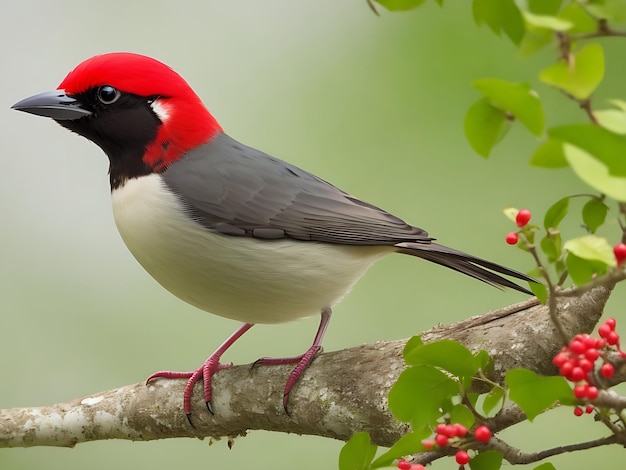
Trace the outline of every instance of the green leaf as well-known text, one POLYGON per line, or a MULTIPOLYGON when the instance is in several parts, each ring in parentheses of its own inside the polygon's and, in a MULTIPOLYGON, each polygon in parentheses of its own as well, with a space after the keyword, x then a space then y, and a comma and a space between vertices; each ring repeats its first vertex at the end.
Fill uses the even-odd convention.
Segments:
POLYGON ((542 304, 545 304, 546 300, 547 300, 548 294, 546 286, 544 284, 534 283, 529 283, 529 287, 532 292, 538 299, 542 304))
POLYGON ((594 111, 594 115, 596 119, 601 126, 614 133, 623 135, 626 134, 626 113, 619 110, 607 109, 609 110, 602 110, 594 111))
POLYGON ((597 21, 578 3, 573 2, 565 6, 566 7, 557 15, 564 20, 569 21, 573 25, 569 32, 571 34, 582 34, 596 32, 598 28, 597 21))
POLYGON ((610 174, 617 176, 626 177, 626 145, 626 136, 620 135, 612 132, 602 127, 591 124, 574 124, 556 127, 548 129, 548 135, 552 137, 573 145, 585 151, 606 165, 609 169, 610 174))
POLYGON ((569 240, 564 245, 564 249, 580 258, 592 261, 597 261, 607 266, 615 266, 616 264, 615 257, 611 246, 606 239, 595 235, 589 235, 569 240))
POLYGON ((476 407, 476 404, 480 395, 478 393, 472 392, 468 392, 466 395, 466 397, 471 405, 471 406, 476 407))
POLYGON ((556 15, 559 11, 561 7, 562 0, 528 0, 527 3, 528 10, 535 14, 544 15, 556 15))
POLYGON ((546 168, 559 168, 568 166, 568 164, 563 151, 563 141, 554 138, 550 138, 541 144, 537 149, 531 158, 530 164, 534 166, 546 168))
POLYGON ((339 470, 368 470, 377 450, 377 446, 372 444, 368 432, 360 432, 353 435, 349 441, 344 445, 340 452, 339 459, 339 470))
POLYGON ((580 179, 596 190, 608 196, 621 202, 626 202, 626 177, 611 175, 609 168, 603 163, 585 151, 573 145, 564 144, 564 150, 567 161, 580 179))
POLYGON ((479 90, 488 100, 491 105, 500 110, 510 114, 520 121, 530 132, 537 136, 542 134, 544 127, 544 116, 542 106, 537 94, 528 84, 522 83, 514 83, 499 79, 490 78, 477 80, 473 82, 473 86, 479 90))
POLYGON ((567 215, 569 206, 569 197, 566 197, 559 200, 550 207, 547 211, 544 217, 544 228, 547 230, 552 229, 556 229, 565 216, 567 215))
POLYGON ((546 29, 527 29, 518 47, 518 55, 526 58, 554 41, 554 35, 553 31, 546 29))
POLYGON ((469 465, 471 470, 498 470, 501 468, 503 457, 501 453, 493 450, 481 452, 475 456, 470 460, 469 465))
POLYGON ((423 4, 426 0, 374 0, 388 10, 391 11, 405 11, 417 8, 423 4))
POLYGON ((591 281, 596 275, 606 272, 606 265, 596 262, 578 257, 572 253, 568 253, 566 260, 566 264, 569 275, 575 284, 579 286, 591 281))
POLYGON ((474 355, 474 359, 478 369, 482 369, 484 372, 488 368, 493 366, 492 360, 489 354, 484 350, 480 350, 474 355))
POLYGON ((485 397, 482 407, 485 415, 489 415, 494 409, 503 405, 503 401, 505 394, 505 390, 499 387, 494 387, 485 397))
POLYGON ((415 366, 404 371, 389 392, 389 407, 395 417, 401 421, 410 422, 414 430, 420 430, 427 426, 431 426, 438 419, 441 414, 439 410, 452 396, 458 394, 459 390, 458 384, 441 371, 431 366, 415 366))
POLYGON ((406 364, 415 366, 426 365, 441 368, 460 378, 467 377, 471 378, 475 375, 479 367, 476 359, 466 347, 455 341, 445 339, 438 341, 409 348, 408 342, 403 353, 406 364))
POLYGON ((505 376, 505 381, 509 389, 509 398, 515 402, 525 412, 528 417, 529 421, 533 421, 535 417, 558 402, 563 403, 573 403, 574 397, 571 389, 566 380, 561 376, 547 377, 539 376, 535 373, 526 369, 512 369, 507 372, 505 376))
POLYGON ((547 235, 542 239, 540 244, 542 250, 547 257, 549 262, 553 263, 561 257, 562 251, 562 239, 559 230, 550 229, 547 235))
POLYGON ((601 82, 604 74, 604 61, 603 48, 598 44, 594 43, 588 45, 577 53, 572 55, 570 62, 563 59, 551 66, 543 70, 540 74, 540 79, 545 83, 556 87, 570 94, 580 100, 587 99, 593 92, 601 82))
POLYGON ((482 98, 469 108, 464 121, 464 130, 469 143, 478 154, 486 158, 488 157, 492 149, 504 136, 508 130, 506 115, 504 112, 491 106, 486 98, 482 98))
POLYGON ((608 101, 619 109, 626 112, 626 101, 619 99, 612 99, 608 101))
POLYGON ((528 11, 522 11, 522 15, 527 24, 531 26, 531 27, 547 29, 553 31, 566 31, 573 27, 573 23, 555 16, 534 14, 528 11))
POLYGON ((556 470, 556 468, 553 464, 549 462, 546 462, 534 468, 533 470, 556 470))
POLYGON ((448 411, 450 418, 450 423, 459 423, 463 425, 468 429, 472 427, 475 421, 475 417, 473 413, 464 405, 460 404, 456 404, 448 411))
POLYGON ((606 218, 609 208, 603 201, 597 198, 592 198, 583 206, 582 213, 583 221, 592 234, 603 224, 606 218))
POLYGON ((422 443, 422 441, 430 436, 432 432, 429 427, 417 432, 413 432, 403 435, 389 450, 378 457, 371 465, 372 468, 378 468, 390 465, 394 460, 404 456, 426 451, 426 449, 422 443))
POLYGON ((514 207, 507 207, 503 209, 503 212, 506 217, 513 222, 516 222, 516 218, 517 214, 519 211, 519 209, 514 207))
POLYGON ((404 348, 404 353, 402 354, 406 354, 407 351, 412 351, 410 350, 416 349, 424 345, 423 341, 420 336, 416 335, 416 336, 411 337, 407 342, 404 348))
POLYGON ((514 44, 519 44, 524 33, 524 24, 522 16, 514 1, 515 0, 473 0, 472 8, 474 19, 477 25, 486 23, 493 32, 498 36, 503 31, 514 44))
POLYGON ((606 20, 611 23, 620 23, 626 21, 626 0, 592 0, 584 3, 590 13, 597 18, 606 20))

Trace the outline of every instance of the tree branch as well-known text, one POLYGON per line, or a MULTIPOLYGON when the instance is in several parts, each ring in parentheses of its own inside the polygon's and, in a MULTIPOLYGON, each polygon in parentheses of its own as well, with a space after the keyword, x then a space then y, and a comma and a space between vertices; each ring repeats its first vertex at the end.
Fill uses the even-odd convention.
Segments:
MULTIPOLYGON (((214 438, 226 437, 233 438, 255 429, 323 436, 346 441, 357 431, 367 431, 377 445, 390 446, 409 429, 406 424, 397 422, 387 408, 387 394, 405 367, 401 354, 406 340, 368 344, 340 351, 325 353, 316 358, 290 396, 291 415, 287 417, 282 408, 282 389, 290 370, 290 366, 240 366, 221 371, 213 379, 215 416, 209 415, 203 402, 201 387, 196 387, 192 403, 195 428, 190 427, 182 410, 183 380, 156 380, 148 386, 141 383, 46 407, 0 410, 0 447, 73 446, 82 442, 108 439, 151 440, 179 437, 214 438)), ((438 326, 421 334, 425 342, 446 338, 459 341, 473 350, 486 349, 494 359, 495 367, 490 379, 501 383, 507 369, 525 367, 541 374, 554 374, 556 370, 550 360, 562 345, 545 307, 533 299, 447 326, 438 326)), ((558 309, 567 333, 590 332, 600 317, 613 285, 599 285, 577 296, 558 297, 558 309)), ((493 421, 494 432, 525 418, 519 413, 503 413, 504 419, 493 421)))

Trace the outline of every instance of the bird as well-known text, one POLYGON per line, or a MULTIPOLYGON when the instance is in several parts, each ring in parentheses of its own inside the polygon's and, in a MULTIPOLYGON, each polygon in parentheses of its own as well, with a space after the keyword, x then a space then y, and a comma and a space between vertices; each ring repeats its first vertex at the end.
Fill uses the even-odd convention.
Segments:
POLYGON ((284 358, 261 358, 256 364, 294 364, 283 391, 282 404, 287 414, 290 392, 319 351, 334 308, 374 262, 391 253, 405 254, 433 262, 497 287, 510 288, 529 295, 533 293, 504 276, 532 283, 534 279, 523 273, 437 243, 428 233, 300 168, 241 143, 228 135, 191 87, 175 70, 154 58, 130 52, 113 52, 93 56, 73 68, 55 90, 34 95, 13 105, 13 109, 48 118, 97 144, 108 157, 113 215, 119 234, 134 257, 155 280, 176 297, 206 312, 242 322, 241 326, 216 349, 197 370, 189 372, 159 371, 148 377, 147 383, 157 379, 186 378, 182 407, 191 425, 191 397, 195 383, 201 381, 208 411, 214 415, 212 376, 233 364, 220 362, 225 351, 254 325, 280 323, 320 314, 320 323, 312 345, 301 355, 284 358))

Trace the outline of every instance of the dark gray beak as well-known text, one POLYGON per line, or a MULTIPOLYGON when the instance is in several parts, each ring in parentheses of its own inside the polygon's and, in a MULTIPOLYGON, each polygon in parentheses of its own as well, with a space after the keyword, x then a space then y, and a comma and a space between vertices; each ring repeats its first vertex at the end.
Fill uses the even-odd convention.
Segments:
POLYGON ((91 111, 85 109, 79 101, 66 94, 64 90, 53 90, 55 91, 41 93, 22 100, 12 106, 11 108, 17 110, 58 120, 72 120, 91 115, 91 111))

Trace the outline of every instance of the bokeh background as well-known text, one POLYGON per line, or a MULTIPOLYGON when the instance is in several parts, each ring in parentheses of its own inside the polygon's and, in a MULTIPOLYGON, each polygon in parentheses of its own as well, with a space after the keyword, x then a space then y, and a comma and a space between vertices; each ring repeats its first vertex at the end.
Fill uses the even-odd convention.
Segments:
MULTIPOLYGON (((526 207, 540 214, 561 196, 588 191, 569 170, 549 171, 530 168, 526 161, 536 142, 522 129, 515 129, 488 161, 473 154, 462 132, 464 112, 477 97, 470 80, 491 76, 532 83, 550 108, 547 118, 551 124, 585 119, 580 109, 535 80, 538 69, 555 57, 550 49, 530 59, 517 59, 509 42, 472 23, 470 2, 451 2, 441 9, 432 2, 413 12, 375 16, 363 0, 299 2, 288 0, 252 1, 134 1, 24 0, 0 5, 0 108, 2 181, 0 191, 0 406, 6 408, 49 404, 140 381, 158 369, 194 369, 238 324, 203 313, 177 300, 154 282, 131 257, 116 231, 111 214, 106 159, 98 147, 47 120, 8 110, 18 99, 55 88, 68 71, 86 57, 109 51, 127 50, 151 55, 171 65, 190 82, 228 133, 239 140, 294 163, 430 231, 443 243, 524 270, 531 269, 531 258, 504 244, 504 234, 513 228, 501 211, 506 206, 526 207)), ((327 351, 379 340, 404 338, 442 322, 452 322, 523 299, 518 293, 498 291, 438 267, 408 257, 390 256, 377 264, 338 307, 324 344, 327 351)), ((85 469, 133 468, 170 469, 181 465, 204 468, 335 469, 341 441, 254 431, 228 449, 224 440, 212 444, 192 439, 141 443, 111 441, 83 444, 74 449, 41 448, 0 450, 0 469, 85 469)), ((229 351, 227 360, 248 364, 259 357, 297 354, 313 339, 317 317, 290 324, 257 327, 229 351)), ((576 418, 567 410, 512 429, 506 435, 526 451, 603 435, 604 430, 588 416, 576 418)), ((597 96, 624 98, 624 45, 618 39, 605 42, 608 76, 597 96)), ((552 459, 562 468, 588 468, 600 460, 606 468, 623 460, 623 450, 609 448, 552 459)), ((607 312, 623 320, 624 290, 621 285, 607 312)), ((565 225, 569 237, 581 234, 576 217, 565 225)), ((453 468, 450 460, 434 468, 453 468)))

